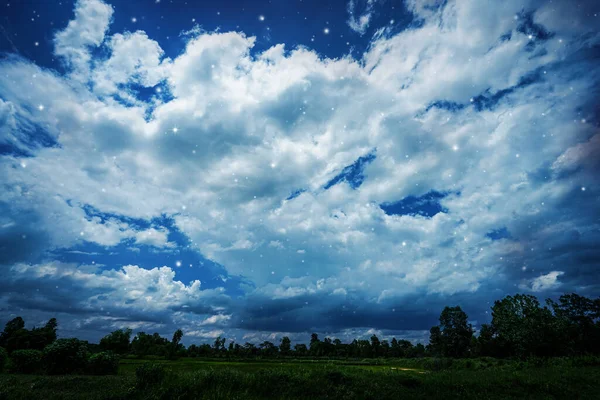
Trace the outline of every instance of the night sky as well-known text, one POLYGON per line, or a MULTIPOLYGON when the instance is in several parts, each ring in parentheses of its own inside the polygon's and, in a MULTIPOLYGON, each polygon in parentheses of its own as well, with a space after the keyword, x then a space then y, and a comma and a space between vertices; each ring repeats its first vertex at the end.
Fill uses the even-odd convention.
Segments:
POLYGON ((275 340, 287 334, 294 341, 307 341, 311 332, 347 340, 374 334, 425 342, 444 305, 461 305, 476 328, 489 321, 492 301, 519 292, 547 298, 574 291, 592 298, 600 295, 600 8, 598 1, 274 0, 270 1, 90 0, 66 1, 4 0, 0 11, 0 324, 20 314, 30 327, 58 317, 60 336, 75 336, 94 341, 119 327, 168 335, 181 327, 186 344, 211 341, 219 335, 238 342, 275 340))

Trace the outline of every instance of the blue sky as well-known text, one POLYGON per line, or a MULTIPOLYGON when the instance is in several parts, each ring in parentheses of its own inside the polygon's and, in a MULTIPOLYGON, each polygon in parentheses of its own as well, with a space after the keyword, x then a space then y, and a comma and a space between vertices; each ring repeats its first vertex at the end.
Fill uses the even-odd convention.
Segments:
POLYGON ((56 2, 7 2, 0 5, 0 250, 2 322, 20 314, 32 325, 57 316, 62 336, 77 335, 93 341, 119 327, 167 334, 182 327, 186 343, 212 341, 218 334, 239 342, 289 337, 304 342, 312 331, 345 339, 374 334, 424 341, 444 305, 462 305, 476 327, 490 320, 489 309, 492 301, 520 291, 548 298, 572 291, 595 297, 600 287, 600 209, 598 205, 600 36, 597 2, 537 1, 480 2, 476 1, 393 0, 208 2, 79 0, 56 2))

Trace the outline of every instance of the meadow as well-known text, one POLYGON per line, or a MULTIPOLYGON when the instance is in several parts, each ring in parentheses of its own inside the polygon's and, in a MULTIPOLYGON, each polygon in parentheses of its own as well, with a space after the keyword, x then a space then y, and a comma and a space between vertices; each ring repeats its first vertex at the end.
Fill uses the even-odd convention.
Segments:
POLYGON ((519 361, 510 361, 487 358, 460 360, 438 359, 354 360, 350 361, 334 360, 229 360, 186 358, 175 360, 149 360, 126 358, 120 361, 118 374, 109 376, 69 375, 65 376, 0 374, 0 399, 113 399, 376 399, 496 399, 517 398, 540 399, 596 399, 600 388, 600 361, 596 358, 583 358, 519 361))

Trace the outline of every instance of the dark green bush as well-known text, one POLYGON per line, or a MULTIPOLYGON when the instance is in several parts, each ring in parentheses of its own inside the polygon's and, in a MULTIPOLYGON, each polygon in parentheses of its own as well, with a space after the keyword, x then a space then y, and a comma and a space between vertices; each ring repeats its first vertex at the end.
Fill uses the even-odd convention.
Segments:
POLYGON ((156 386, 160 385, 164 380, 167 374, 166 370, 163 365, 157 364, 153 364, 149 363, 141 366, 136 369, 136 388, 143 390, 156 386))
POLYGON ((0 372, 3 372, 8 360, 8 355, 6 351, 3 347, 0 347, 0 372))
POLYGON ((42 352, 38 350, 16 350, 11 353, 10 357, 12 368, 11 366, 12 372, 16 373, 31 374, 40 371, 42 366, 42 352))
POLYGON ((53 375, 67 374, 85 371, 88 356, 87 343, 76 339, 59 339, 44 349, 44 363, 47 373, 53 375))
POLYGON ((449 369, 453 364, 454 359, 450 358, 434 358, 432 359, 428 359, 424 364, 425 369, 431 370, 434 371, 439 371, 449 369))
POLYGON ((119 363, 119 359, 114 353, 110 352, 101 352, 92 355, 89 357, 87 365, 87 373, 94 375, 116 375, 118 371, 119 363))

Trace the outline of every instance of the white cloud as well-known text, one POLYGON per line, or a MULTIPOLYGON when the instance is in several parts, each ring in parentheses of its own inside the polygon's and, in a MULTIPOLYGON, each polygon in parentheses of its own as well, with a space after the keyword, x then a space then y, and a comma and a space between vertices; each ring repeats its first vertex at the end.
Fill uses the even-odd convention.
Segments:
POLYGON ((119 270, 99 270, 98 267, 85 265, 79 266, 57 262, 50 262, 42 264, 33 265, 23 264, 17 264, 11 267, 12 275, 10 280, 25 279, 43 279, 49 282, 58 282, 62 279, 70 279, 77 286, 87 289, 90 293, 79 301, 86 307, 124 308, 151 311, 167 311, 174 307, 185 305, 193 307, 205 302, 207 308, 212 307, 210 299, 219 296, 220 290, 200 290, 201 283, 197 280, 186 285, 179 281, 175 280, 175 271, 168 267, 146 269, 133 265, 128 265, 119 270), (109 289, 113 292, 110 297, 94 295, 95 289, 109 289))
POLYGON ((162 248, 167 247, 174 248, 176 244, 168 241, 168 231, 162 228, 160 229, 151 228, 146 230, 135 232, 135 240, 137 244, 144 244, 162 248))
POLYGON ((119 92, 118 85, 127 84, 138 84, 144 87, 151 87, 156 85, 167 76, 166 71, 169 66, 170 59, 162 60, 164 53, 158 43, 148 38, 145 32, 138 31, 134 33, 117 34, 113 35, 107 45, 111 55, 108 59, 96 65, 93 72, 94 90, 100 94, 113 94, 119 92))
POLYGON ((63 30, 58 32, 55 37, 55 54, 64 58, 67 63, 73 70, 73 78, 80 80, 86 80, 89 70, 89 63, 91 59, 90 51, 90 47, 97 47, 103 42, 114 11, 112 7, 101 0, 78 0, 75 5, 75 18, 69 22, 68 26, 63 30))
POLYGON ((184 335, 189 336, 196 338, 205 339, 214 339, 220 336, 223 336, 225 332, 222 330, 195 330, 191 331, 186 331, 184 335))
POLYGON ((523 286, 523 288, 527 288, 535 292, 542 292, 552 290, 557 288, 561 286, 561 283, 558 279, 559 276, 564 275, 564 271, 552 271, 546 274, 541 275, 531 280, 527 285, 523 286))
POLYGON ((347 5, 347 11, 349 15, 347 23, 350 28, 361 35, 365 34, 370 24, 375 5, 378 0, 350 0, 347 5))
POLYGON ((200 322, 199 325, 209 325, 222 324, 230 320, 231 319, 231 315, 218 314, 211 316, 200 322))

